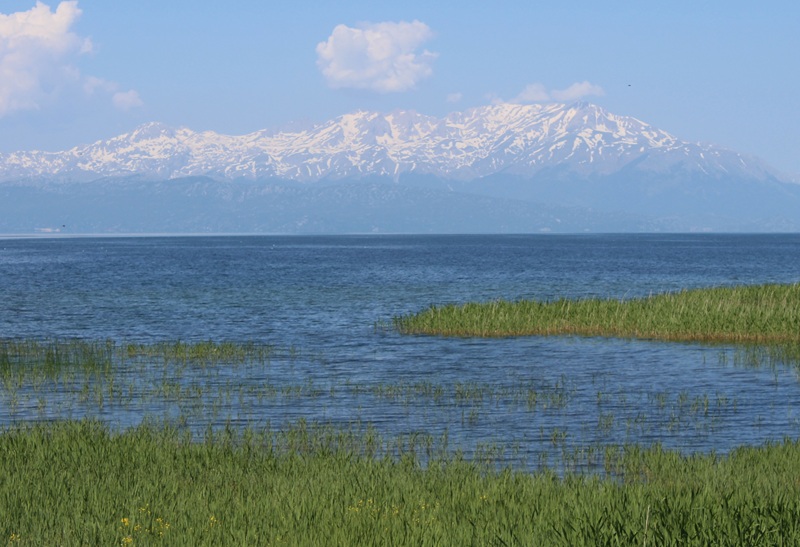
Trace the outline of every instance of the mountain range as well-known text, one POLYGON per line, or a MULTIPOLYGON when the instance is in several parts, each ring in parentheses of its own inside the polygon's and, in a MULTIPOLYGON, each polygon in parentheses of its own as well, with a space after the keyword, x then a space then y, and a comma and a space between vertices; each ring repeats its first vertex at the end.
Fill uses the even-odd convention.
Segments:
POLYGON ((632 117, 615 115, 596 105, 582 102, 571 104, 499 104, 475 108, 438 118, 407 111, 383 113, 359 111, 316 125, 232 136, 148 123, 127 134, 60 152, 24 151, 0 155, 0 233, 44 229, 101 232, 378 232, 699 231, 800 231, 800 186, 759 160, 731 150, 685 141, 632 117))

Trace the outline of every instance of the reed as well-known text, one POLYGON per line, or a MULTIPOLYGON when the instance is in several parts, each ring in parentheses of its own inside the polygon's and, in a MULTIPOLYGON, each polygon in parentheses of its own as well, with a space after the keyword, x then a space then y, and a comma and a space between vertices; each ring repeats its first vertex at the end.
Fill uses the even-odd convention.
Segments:
POLYGON ((414 453, 404 449, 389 456, 379 448, 402 444, 378 438, 372 430, 345 430, 303 423, 284 430, 215 431, 199 439, 168 425, 146 424, 117 434, 93 421, 51 423, 10 429, 0 435, 0 537, 5 542, 35 545, 343 545, 366 544, 417 545, 520 545, 791 545, 800 542, 800 446, 797 441, 735 450, 727 456, 705 455, 684 456, 658 447, 618 446, 604 450, 608 476, 555 475, 551 471, 524 473, 487 468, 455 456, 433 459, 424 467, 414 453))
POLYGON ((264 362, 274 355, 277 349, 272 346, 247 342, 240 343, 234 342, 216 342, 210 341, 191 342, 180 341, 149 344, 124 344, 122 348, 128 357, 151 357, 161 358, 168 362, 219 363, 244 362, 264 362))
POLYGON ((266 364, 278 351, 273 346, 248 342, 215 342, 211 341, 191 342, 176 341, 148 344, 118 343, 111 340, 37 340, 33 339, 5 340, 0 339, 0 375, 43 376, 51 379, 75 372, 108 375, 112 373, 114 368, 132 362, 200 366, 242 364, 266 364))
POLYGON ((29 339, 20 340, 0 340, 0 376, 20 374, 53 378, 68 370, 85 373, 110 373, 114 362, 116 345, 109 341, 60 340, 42 341, 29 339))
POLYGON ((544 302, 526 300, 435 306, 416 314, 393 319, 395 327, 400 333, 457 336, 500 337, 534 335, 571 335, 625 337, 681 341, 800 344, 800 284, 722 287, 688 290, 628 300, 596 299, 570 300, 566 299, 544 302))
MULTIPOLYGON (((670 447, 681 448, 688 438, 703 445, 730 449, 731 441, 716 442, 718 434, 726 437, 754 411, 738 409, 736 393, 682 389, 680 393, 614 385, 593 376, 594 389, 587 389, 575 378, 534 373, 487 382, 455 377, 431 381, 377 383, 337 377, 304 380, 290 371, 296 365, 290 352, 249 344, 164 342, 145 346, 99 341, 18 341, 2 343, 4 364, 0 378, 0 427, 68 418, 95 418, 115 429, 135 426, 143 420, 167 419, 196 435, 209 427, 218 429, 232 423, 239 429, 271 422, 280 426, 299 417, 329 416, 340 423, 373 420, 382 432, 401 444, 383 452, 392 456, 410 451, 429 459, 431 453, 461 454, 470 461, 531 471, 546 466, 561 472, 598 470, 598 458, 582 451, 585 446, 597 453, 605 443, 634 442, 642 438, 662 438, 670 447), (436 449, 429 441, 445 434, 451 439, 449 452, 436 449), (509 424, 516 433, 508 434, 504 424, 509 424), (494 424, 488 435, 486 424, 494 424)), ((740 350, 723 349, 719 357, 745 367, 773 366, 775 378, 794 378, 779 365, 784 354, 742 346, 740 350)), ((779 432, 762 433, 760 422, 750 425, 759 440, 800 430, 800 421, 788 416, 779 432)))

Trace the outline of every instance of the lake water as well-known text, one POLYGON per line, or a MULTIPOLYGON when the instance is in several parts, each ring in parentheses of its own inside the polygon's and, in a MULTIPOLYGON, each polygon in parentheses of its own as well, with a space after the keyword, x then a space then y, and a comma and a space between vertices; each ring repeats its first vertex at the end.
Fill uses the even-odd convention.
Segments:
POLYGON ((280 427, 300 420, 338 424, 372 424, 385 435, 447 434, 449 445, 471 454, 488 448, 501 450, 504 460, 528 465, 613 442, 659 443, 686 451, 726 451, 738 445, 762 443, 800 434, 800 384, 795 366, 742 366, 735 347, 576 337, 528 337, 496 340, 401 336, 391 328, 391 318, 438 304, 469 301, 598 297, 628 298, 692 287, 800 281, 800 235, 670 235, 347 236, 305 237, 278 236, 39 238, 0 238, 0 339, 78 339, 150 343, 165 341, 251 341, 275 346, 276 354, 265 364, 183 370, 177 376, 151 363, 120 365, 116 383, 125 386, 125 398, 87 396, 78 383, 3 387, 0 423, 94 416, 122 428, 152 416, 177 418, 195 428, 226 423, 280 427), (183 396, 164 394, 166 384, 183 386, 183 396))

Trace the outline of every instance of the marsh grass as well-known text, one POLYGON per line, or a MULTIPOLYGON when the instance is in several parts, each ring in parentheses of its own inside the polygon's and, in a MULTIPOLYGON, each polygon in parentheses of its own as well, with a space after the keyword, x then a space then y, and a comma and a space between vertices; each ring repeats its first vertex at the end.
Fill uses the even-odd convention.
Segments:
POLYGON ((105 374, 110 372, 113 365, 117 346, 112 342, 83 341, 79 340, 49 341, 26 340, 0 340, 0 374, 4 377, 16 375, 20 376, 54 378, 66 372, 74 372, 105 374))
POLYGON ((404 443, 380 438, 371 429, 347 430, 301 422, 283 430, 210 431, 200 438, 168 425, 146 424, 117 434, 93 420, 11 428, 0 435, 0 537, 6 541, 32 545, 86 544, 99 545, 344 545, 367 544, 416 545, 618 545, 787 545, 800 543, 800 444, 794 441, 736 450, 726 456, 708 455, 685 456, 658 447, 620 446, 605 448, 607 476, 556 475, 552 472, 524 473, 490 468, 456 456, 432 457, 424 467, 414 452, 386 450, 404 443))
MULTIPOLYGON (((459 455, 476 463, 533 471, 547 467, 558 473, 593 472, 603 469, 603 446, 659 438, 672 448, 687 446, 721 446, 714 440, 719 433, 730 438, 730 428, 748 418, 739 411, 735 394, 696 390, 635 390, 606 384, 605 373, 591 379, 591 387, 563 374, 555 376, 546 371, 519 373, 489 382, 456 377, 436 381, 354 382, 348 377, 307 377, 294 371, 319 369, 307 352, 251 344, 163 342, 147 345, 96 341, 0 341, 3 366, 0 371, 0 423, 8 426, 67 419, 97 419, 119 431, 149 420, 166 420, 197 437, 210 429, 262 427, 270 423, 280 427, 302 417, 341 424, 372 423, 398 443, 388 454, 412 453, 425 463, 435 454, 459 455)), ((736 366, 757 367, 763 362, 774 367, 776 378, 787 376, 772 354, 745 348, 742 353, 726 350, 719 359, 736 366)), ((756 438, 767 439, 800 429, 800 421, 787 419, 783 429, 758 430, 756 438)), ((734 444, 729 441, 720 447, 726 451, 734 444)))
POLYGON ((0 340, 0 375, 23 375, 34 377, 56 378, 63 374, 90 373, 108 375, 115 366, 127 365, 131 362, 160 363, 167 365, 187 365, 198 366, 225 365, 246 363, 263 365, 278 353, 274 346, 247 342, 243 343, 206 341, 190 343, 180 341, 149 344, 117 343, 113 341, 71 340, 23 340, 0 340))
MULTIPOLYGON (((794 442, 733 451, 729 456, 684 455, 657 447, 644 448, 625 442, 665 435, 713 435, 717 421, 736 412, 736 401, 724 393, 659 390, 637 393, 605 384, 604 376, 594 378, 588 392, 567 376, 531 375, 493 384, 456 378, 451 382, 343 383, 331 385, 281 378, 302 352, 252 344, 170 342, 150 345, 69 341, 0 341, 0 399, 6 429, 0 435, 0 541, 25 544, 177 545, 526 544, 791 544, 799 541, 800 445, 794 442), (401 409, 400 415, 433 415, 431 422, 400 421, 380 428, 360 419, 360 406, 401 409), (352 409, 334 423, 286 419, 294 409, 340 404, 344 400, 352 409), (480 435, 488 423, 519 421, 527 424, 512 441, 480 435), (268 416, 266 424, 249 422, 252 416, 268 416), (445 423, 443 429, 408 426, 445 423), (276 374, 272 368, 276 359, 285 364, 276 374), (72 414, 89 419, 60 421, 72 414)), ((724 359, 745 367, 780 366, 783 354, 747 346, 724 359)))
POLYGON ((130 358, 153 357, 162 359, 166 362, 178 363, 213 364, 237 362, 238 363, 246 362, 263 364, 278 353, 274 346, 254 343, 255 342, 222 342, 204 341, 191 343, 180 341, 149 344, 139 344, 129 343, 122 345, 120 349, 130 358))
POLYGON ((785 351, 797 357, 800 352, 800 284, 721 287, 681 291, 628 300, 598 299, 571 300, 563 299, 547 302, 523 300, 514 302, 502 301, 456 305, 435 306, 413 315, 394 318, 394 325, 400 333, 458 336, 498 337, 532 335, 573 335, 626 337, 682 341, 788 344, 795 347, 785 351))

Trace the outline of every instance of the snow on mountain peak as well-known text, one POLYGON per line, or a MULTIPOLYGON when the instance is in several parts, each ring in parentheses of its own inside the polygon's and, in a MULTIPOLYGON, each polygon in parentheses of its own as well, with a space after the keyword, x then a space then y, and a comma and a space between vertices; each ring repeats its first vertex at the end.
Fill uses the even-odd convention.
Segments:
POLYGON ((675 163, 672 153, 693 154, 700 169, 717 169, 732 153, 686 143, 635 118, 613 115, 595 104, 581 102, 570 104, 494 104, 452 113, 441 119, 407 111, 394 111, 387 114, 365 111, 352 112, 310 127, 274 132, 264 130, 240 136, 221 135, 212 131, 195 132, 185 128, 176 129, 157 122, 143 124, 127 134, 60 153, 22 152, 0 155, 0 179, 57 176, 61 178, 139 174, 152 177, 171 178, 199 175, 228 179, 243 178, 254 179, 276 177, 304 182, 372 175, 397 177, 405 173, 431 174, 439 177, 466 180, 502 172, 531 178, 543 167, 566 166, 576 171, 609 173, 637 160, 666 164, 675 163))

